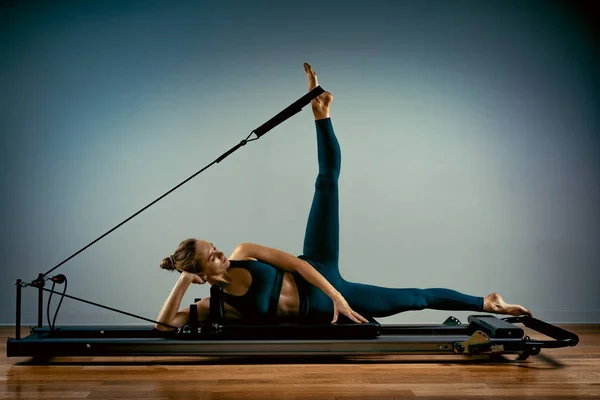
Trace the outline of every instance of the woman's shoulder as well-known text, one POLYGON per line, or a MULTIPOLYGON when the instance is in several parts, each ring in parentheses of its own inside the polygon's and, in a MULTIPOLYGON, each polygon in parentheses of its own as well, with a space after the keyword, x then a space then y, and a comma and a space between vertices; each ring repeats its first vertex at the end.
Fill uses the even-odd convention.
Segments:
POLYGON ((249 256, 247 251, 243 243, 239 245, 238 245, 231 255, 230 254, 229 260, 239 261, 250 260, 256 261, 256 258, 253 258, 249 256))

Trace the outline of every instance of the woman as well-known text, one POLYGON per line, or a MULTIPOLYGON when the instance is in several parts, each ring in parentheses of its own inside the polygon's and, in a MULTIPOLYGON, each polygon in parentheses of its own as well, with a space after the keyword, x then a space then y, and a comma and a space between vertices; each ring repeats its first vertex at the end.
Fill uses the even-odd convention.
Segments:
MULTIPOLYGON (((345 281, 340 275, 338 267, 339 229, 338 210, 338 178, 340 173, 341 157, 339 145, 334 133, 328 109, 334 97, 327 91, 312 101, 317 134, 319 173, 316 180, 314 197, 308 219, 302 256, 296 257, 279 250, 249 243, 240 244, 228 258, 210 242, 197 239, 188 239, 182 242, 173 254, 162 261, 161 268, 181 271, 180 277, 159 313, 158 321, 176 327, 182 327, 189 319, 189 307, 178 311, 183 296, 190 284, 216 284, 222 286, 225 294, 225 318, 246 319, 252 321, 271 321, 289 319, 309 321, 333 318, 332 323, 336 323, 340 313, 356 323, 368 322, 364 316, 384 317, 405 311, 426 309, 479 311, 515 315, 532 315, 530 311, 519 305, 507 304, 498 293, 493 293, 484 298, 464 294, 448 289, 385 288, 345 281)), ((198 302, 198 319, 208 318, 210 297, 198 302)), ((305 63, 309 91, 318 85, 316 74, 309 64, 305 63)), ((169 329, 157 323, 156 329, 169 329)))

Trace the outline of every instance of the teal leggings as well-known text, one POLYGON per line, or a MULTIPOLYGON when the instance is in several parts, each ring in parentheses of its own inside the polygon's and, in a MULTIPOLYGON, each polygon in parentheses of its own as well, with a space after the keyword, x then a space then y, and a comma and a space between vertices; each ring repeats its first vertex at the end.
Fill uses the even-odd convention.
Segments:
MULTIPOLYGON (((416 288, 389 288, 357 283, 348 282, 341 277, 338 266, 339 252, 339 208, 338 181, 341 164, 341 154, 339 144, 333 130, 331 118, 316 121, 319 173, 316 180, 314 197, 308 219, 304 241, 303 254, 299 257, 309 263, 327 279, 344 297, 352 309, 365 317, 387 317, 404 311, 425 309, 482 311, 484 298, 460 293, 454 290, 439 288, 420 289, 416 288)), ((300 295, 300 317, 321 319, 333 317, 333 301, 319 289, 309 284, 297 274, 295 276, 300 295)))

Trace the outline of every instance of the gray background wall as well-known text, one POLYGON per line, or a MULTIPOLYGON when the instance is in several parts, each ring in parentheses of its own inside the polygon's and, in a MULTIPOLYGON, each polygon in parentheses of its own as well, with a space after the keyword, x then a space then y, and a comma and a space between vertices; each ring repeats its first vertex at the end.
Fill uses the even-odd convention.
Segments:
MULTIPOLYGON (((597 38, 576 8, 559 2, 516 1, 212 2, 65 1, 4 3, 0 18, 0 117, 2 170, 0 324, 14 324, 14 280, 34 279, 225 152, 256 128, 306 92, 303 61, 313 63, 323 87, 336 95, 331 114, 344 156, 340 187, 341 246, 340 267, 345 279, 389 287, 447 287, 480 296, 497 290, 508 300, 530 307, 537 317, 554 322, 600 322, 598 270, 600 260, 598 70, 597 38)), ((310 107, 198 177, 59 269, 70 278, 68 293, 154 318, 177 278, 157 266, 186 237, 204 238, 230 253, 239 242, 251 241, 300 255, 317 167, 315 133, 310 107)), ((58 324, 139 324, 136 320, 65 299, 58 324)), ((450 313, 464 320, 469 313, 425 310, 382 319, 387 323, 442 322, 450 313)), ((23 322, 35 322, 35 291, 25 289, 23 322)), ((192 286, 182 304, 209 295, 208 286, 192 286)))

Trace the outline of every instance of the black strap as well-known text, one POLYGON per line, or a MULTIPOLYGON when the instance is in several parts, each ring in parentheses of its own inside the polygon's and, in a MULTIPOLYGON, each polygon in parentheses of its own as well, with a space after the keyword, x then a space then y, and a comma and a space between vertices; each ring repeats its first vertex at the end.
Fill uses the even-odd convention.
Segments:
MULTIPOLYGON (((19 282, 22 287, 33 286, 54 293, 54 290, 43 289, 44 278, 52 272, 123 225, 183 185, 214 164, 220 162, 235 151, 249 142, 257 140, 263 135, 284 121, 297 113, 314 99, 324 92, 324 91, 319 85, 258 128, 253 131, 241 142, 212 162, 141 209, 129 217, 58 264, 37 278, 28 283, 19 282), (253 133, 258 137, 248 140, 253 133)), ((71 296, 61 293, 62 297, 66 297, 130 316, 147 321, 156 323, 173 328, 172 326, 130 313, 71 296)), ((211 319, 221 320, 224 314, 223 307, 223 296, 219 295, 219 304, 213 309, 211 300, 211 319)))
POLYGON ((263 135, 270 130, 293 115, 297 113, 314 99, 325 91, 320 85, 315 88, 271 119, 249 134, 247 138, 243 140, 238 144, 211 163, 206 166, 146 206, 105 233, 46 272, 42 277, 45 277, 52 272, 97 242, 120 227, 165 197, 189 181, 214 164, 218 163, 235 151, 249 142, 257 140, 263 135), (248 140, 252 133, 256 134, 257 138, 248 140))

